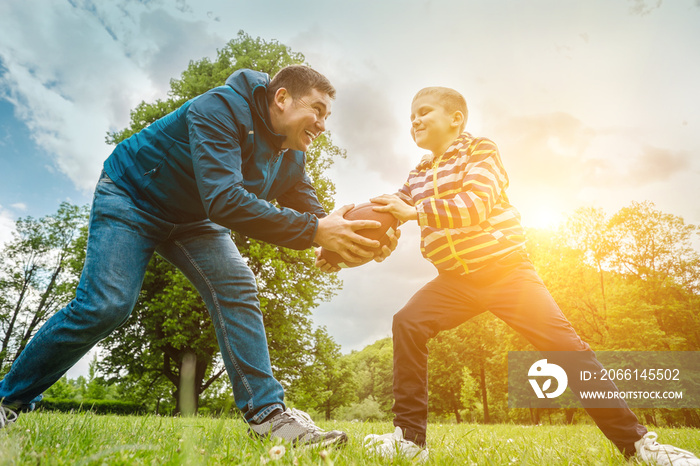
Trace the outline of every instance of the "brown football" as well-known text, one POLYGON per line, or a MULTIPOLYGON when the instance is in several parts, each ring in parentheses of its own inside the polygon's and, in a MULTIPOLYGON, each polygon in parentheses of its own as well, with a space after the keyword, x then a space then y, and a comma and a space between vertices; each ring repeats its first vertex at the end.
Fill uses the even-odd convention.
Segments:
MULTIPOLYGON (((354 206, 356 207, 345 213, 344 218, 348 220, 372 220, 377 221, 382 225, 378 228, 374 228, 359 230, 355 232, 369 239, 379 240, 381 246, 378 248, 373 248, 376 252, 380 251, 382 246, 390 244, 390 236, 398 227, 398 221, 392 214, 384 212, 376 212, 372 208, 383 205, 376 203, 365 203, 354 206)), ((365 264, 374 259, 364 259, 360 262, 349 262, 344 260, 338 253, 321 248, 320 259, 324 259, 331 265, 343 268, 350 268, 365 264)))

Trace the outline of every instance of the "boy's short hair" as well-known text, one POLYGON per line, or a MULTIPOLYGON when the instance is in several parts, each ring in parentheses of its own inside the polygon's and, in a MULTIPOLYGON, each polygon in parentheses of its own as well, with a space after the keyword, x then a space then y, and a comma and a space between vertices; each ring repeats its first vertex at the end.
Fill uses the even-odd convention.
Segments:
POLYGON ((465 119, 459 132, 463 131, 467 121, 468 114, 468 110, 466 101, 462 94, 451 88, 436 86, 423 88, 417 92, 413 99, 415 101, 417 98, 428 95, 435 96, 443 107, 448 113, 459 111, 463 113, 465 119))
POLYGON ((333 99, 335 99, 336 90, 327 78, 320 73, 305 65, 290 65, 279 70, 272 79, 267 90, 268 100, 272 100, 277 91, 281 88, 285 88, 294 99, 308 95, 314 89, 327 94, 333 99))

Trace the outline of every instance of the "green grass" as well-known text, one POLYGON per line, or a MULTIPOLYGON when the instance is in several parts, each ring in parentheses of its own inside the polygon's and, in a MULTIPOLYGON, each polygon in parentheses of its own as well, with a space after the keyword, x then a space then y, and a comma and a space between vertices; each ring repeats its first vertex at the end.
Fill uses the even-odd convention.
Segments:
MULTIPOLYGON (((269 453, 275 442, 261 442, 248 437, 245 424, 239 419, 181 418, 146 416, 114 416, 85 413, 71 414, 34 412, 21 415, 17 423, 0 432, 0 465, 260 465, 375 465, 388 464, 405 465, 412 464, 409 460, 387 461, 365 452, 361 445, 364 436, 371 433, 386 433, 392 430, 391 423, 319 422, 321 428, 345 430, 351 437, 347 445, 333 449, 294 449, 287 446, 285 454, 275 461, 269 453)), ((429 427, 430 465, 625 465, 629 464, 593 425, 567 426, 461 425, 433 425, 429 427)), ((692 429, 658 429, 659 440, 700 454, 700 431, 692 429)))

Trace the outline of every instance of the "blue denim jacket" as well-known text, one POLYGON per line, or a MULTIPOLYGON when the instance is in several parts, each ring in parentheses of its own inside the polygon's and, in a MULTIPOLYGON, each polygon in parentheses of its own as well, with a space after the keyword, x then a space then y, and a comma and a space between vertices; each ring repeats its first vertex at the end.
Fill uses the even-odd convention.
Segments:
POLYGON ((312 246, 319 218, 326 215, 305 172, 305 152, 280 149, 285 136, 274 133, 268 123, 269 115, 266 93, 269 78, 267 74, 250 70, 238 70, 228 78, 225 85, 211 90, 187 102, 177 109, 120 143, 105 162, 104 170, 114 183, 128 192, 138 207, 172 223, 188 223, 208 218, 216 223, 254 238, 293 249, 303 249, 312 246), (282 208, 269 203, 275 198, 282 208))

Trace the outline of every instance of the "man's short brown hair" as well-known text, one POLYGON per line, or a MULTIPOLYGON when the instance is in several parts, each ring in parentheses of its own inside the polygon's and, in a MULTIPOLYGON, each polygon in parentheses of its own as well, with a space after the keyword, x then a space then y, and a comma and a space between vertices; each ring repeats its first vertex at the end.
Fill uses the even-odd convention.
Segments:
POLYGON ((285 88, 293 98, 298 98, 306 96, 314 89, 329 95, 334 100, 336 93, 335 89, 327 78, 320 73, 305 65, 291 65, 283 68, 275 74, 270 83, 267 91, 268 99, 271 101, 279 88, 285 88))
POLYGON ((464 121, 460 131, 463 131, 468 117, 468 110, 466 101, 462 94, 453 89, 445 87, 434 86, 424 88, 417 92, 413 100, 423 96, 430 95, 434 96, 448 113, 452 113, 456 111, 462 112, 464 116, 464 121))

